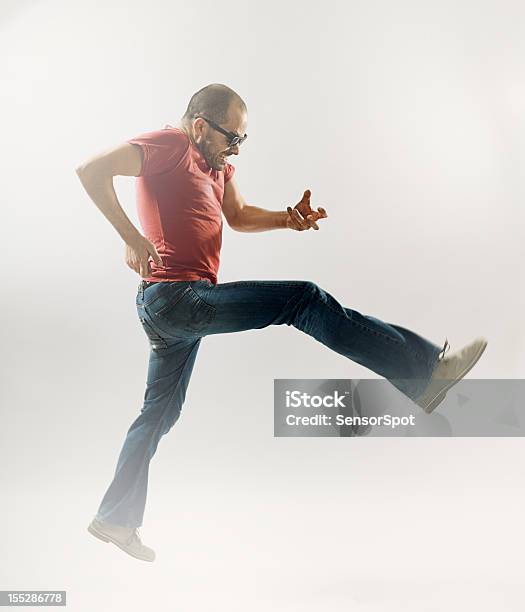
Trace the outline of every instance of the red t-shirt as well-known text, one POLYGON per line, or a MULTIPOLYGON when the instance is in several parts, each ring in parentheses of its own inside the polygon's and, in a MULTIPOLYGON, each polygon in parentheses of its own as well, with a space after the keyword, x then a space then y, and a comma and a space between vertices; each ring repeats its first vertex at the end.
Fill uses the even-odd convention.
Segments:
POLYGON ((155 246, 163 262, 162 267, 151 261, 151 276, 145 279, 151 281, 193 280, 208 279, 216 285, 222 239, 222 202, 225 184, 234 174, 234 167, 227 163, 223 172, 211 169, 197 148, 183 131, 177 128, 167 127, 161 130, 144 134, 127 142, 141 146, 143 153, 143 164, 142 171, 136 182, 138 216, 144 234, 155 246))

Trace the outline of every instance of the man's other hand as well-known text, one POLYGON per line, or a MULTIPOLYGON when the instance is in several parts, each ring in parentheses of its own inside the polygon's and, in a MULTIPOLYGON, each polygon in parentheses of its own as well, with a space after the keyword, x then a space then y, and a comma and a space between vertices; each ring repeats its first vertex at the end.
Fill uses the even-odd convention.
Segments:
POLYGON ((293 209, 290 206, 286 208, 288 213, 287 224, 287 228, 293 229, 299 231, 307 230, 311 228, 315 230, 319 230, 319 226, 315 222, 322 218, 326 218, 327 214, 325 208, 319 207, 316 211, 312 210, 310 203, 311 191, 306 189, 301 200, 293 209))
POLYGON ((162 260, 158 254, 156 249, 152 242, 147 239, 143 236, 139 235, 126 244, 125 251, 125 258, 126 264, 143 278, 150 276, 151 272, 151 268, 149 260, 149 256, 161 267, 163 264, 162 260))

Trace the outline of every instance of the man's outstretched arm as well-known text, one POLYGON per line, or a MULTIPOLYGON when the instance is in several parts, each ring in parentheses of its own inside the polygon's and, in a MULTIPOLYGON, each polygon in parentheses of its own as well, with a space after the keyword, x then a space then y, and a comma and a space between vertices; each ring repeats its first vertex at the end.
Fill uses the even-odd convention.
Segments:
POLYGON ((139 176, 142 169, 142 153, 140 147, 126 143, 115 148, 93 157, 77 167, 76 172, 86 191, 95 204, 117 231, 126 244, 125 258, 127 265, 144 278, 150 275, 151 271, 149 260, 150 255, 158 265, 162 265, 162 261, 156 250, 154 245, 141 234, 128 218, 119 202, 114 189, 113 177, 118 175, 125 176, 139 176))
POLYGON ((284 228, 300 231, 311 229, 320 229, 315 221, 328 216, 323 208, 313 211, 310 207, 310 191, 305 191, 302 199, 294 208, 288 207, 287 211, 271 211, 247 204, 241 194, 233 179, 229 180, 225 185, 222 209, 228 224, 237 231, 246 232, 256 232, 284 228))

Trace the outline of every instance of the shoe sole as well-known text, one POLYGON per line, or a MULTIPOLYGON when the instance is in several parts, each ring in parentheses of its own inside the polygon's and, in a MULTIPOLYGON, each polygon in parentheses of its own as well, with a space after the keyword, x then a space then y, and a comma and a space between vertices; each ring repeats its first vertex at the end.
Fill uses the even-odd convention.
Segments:
POLYGON ((485 341, 480 348, 478 352, 466 368, 461 373, 457 378, 453 380, 431 400, 429 402, 423 409, 427 414, 432 413, 435 408, 445 399, 446 393, 470 371, 479 360, 486 348, 488 343, 485 341))
POLYGON ((107 543, 112 543, 114 544, 129 555, 140 560, 152 562, 155 559, 150 559, 139 556, 131 552, 125 548, 116 540, 107 535, 100 532, 94 528, 91 524, 86 528, 91 534, 100 540, 107 543))

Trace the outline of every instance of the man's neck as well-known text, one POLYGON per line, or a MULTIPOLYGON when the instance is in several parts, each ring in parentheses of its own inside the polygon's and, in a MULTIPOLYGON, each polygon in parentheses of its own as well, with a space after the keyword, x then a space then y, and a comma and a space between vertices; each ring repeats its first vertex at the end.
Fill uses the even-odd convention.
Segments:
POLYGON ((187 135, 190 140, 191 143, 196 146, 196 143, 192 135, 191 131, 185 124, 181 122, 179 125, 179 128, 187 135))

